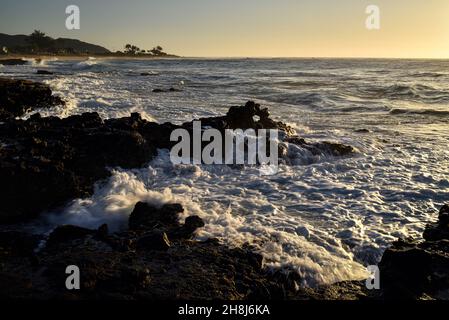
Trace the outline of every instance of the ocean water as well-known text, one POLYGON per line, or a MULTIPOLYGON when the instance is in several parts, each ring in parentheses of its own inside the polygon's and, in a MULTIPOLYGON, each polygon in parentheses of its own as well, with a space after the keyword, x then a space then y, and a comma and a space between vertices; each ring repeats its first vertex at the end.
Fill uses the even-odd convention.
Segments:
POLYGON ((435 220, 437 211, 442 204, 449 201, 449 61, 419 60, 281 59, 187 59, 132 61, 90 59, 85 61, 69 61, 51 60, 24 66, 0 66, 0 76, 42 80, 69 102, 67 107, 40 111, 44 115, 66 116, 95 110, 104 118, 127 116, 131 112, 140 112, 147 120, 179 123, 200 117, 222 115, 233 105, 242 105, 249 99, 269 108, 273 118, 292 124, 300 136, 310 141, 331 141, 344 143, 355 147, 358 153, 351 157, 314 156, 302 148, 289 146, 288 162, 281 164, 278 175, 261 176, 255 167, 234 168, 221 166, 171 165, 167 150, 160 150, 158 157, 142 169, 126 170, 111 168, 113 174, 109 180, 97 184, 94 195, 86 199, 76 199, 60 211, 46 213, 41 221, 48 226, 65 223, 95 228, 106 222, 115 230, 122 228, 137 201, 147 201, 156 204, 175 201, 183 204, 186 209, 185 215, 197 214, 207 222, 197 238, 217 237, 232 247, 249 241, 265 258, 265 263, 272 268, 296 269, 304 278, 302 285, 313 285, 351 279, 363 279, 366 275, 366 266, 376 264, 390 243, 400 237, 419 237, 427 222, 435 220), (171 87, 183 90, 179 92, 152 93, 153 88, 167 89, 171 87), (44 69, 55 72, 55 76, 38 76, 35 69, 44 69))

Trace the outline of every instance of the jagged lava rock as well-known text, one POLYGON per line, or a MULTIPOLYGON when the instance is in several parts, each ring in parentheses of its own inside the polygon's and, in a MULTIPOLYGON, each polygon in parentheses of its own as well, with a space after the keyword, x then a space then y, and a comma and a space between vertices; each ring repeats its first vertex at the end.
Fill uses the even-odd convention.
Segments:
POLYGON ((155 207, 143 202, 138 202, 130 216, 129 221, 129 230, 142 230, 151 229, 159 226, 163 226, 167 228, 178 227, 178 215, 184 211, 183 207, 179 204, 166 204, 159 208, 155 207))
POLYGON ((36 74, 41 75, 53 75, 54 73, 47 70, 37 70, 36 74))
POLYGON ((152 250, 156 250, 165 251, 169 249, 171 245, 166 233, 159 230, 152 230, 151 232, 145 233, 142 237, 138 238, 136 244, 138 249, 152 250))
POLYGON ((416 240, 401 240, 394 243, 392 247, 385 252, 379 265, 381 277, 381 284, 384 298, 389 299, 449 299, 449 226, 447 222, 447 216, 449 212, 447 204, 440 210, 439 219, 439 223, 428 225, 424 234, 424 241, 416 240))
MULTIPOLYGON (((62 119, 55 117, 41 118, 38 114, 31 117, 26 121, 19 120, 9 121, 0 126, 0 141, 3 145, 0 150, 0 168, 2 203, 0 210, 0 223, 19 221, 37 216, 41 211, 57 207, 74 198, 85 197, 92 193, 95 182, 108 177, 110 173, 107 167, 137 168, 149 162, 156 154, 156 148, 149 144, 143 136, 131 127, 126 129, 116 128, 105 123, 96 113, 87 113, 62 119)), ((127 121, 126 117, 122 122, 125 128, 127 121)))
MULTIPOLYGON (((167 218, 162 215, 171 211, 173 216, 180 212, 182 207, 178 204, 168 204, 158 209, 143 203, 137 203, 134 215, 129 219, 136 221, 136 215, 151 215, 149 219, 143 218, 137 229, 105 236, 100 238, 91 235, 95 231, 72 226, 63 226, 56 229, 51 236, 48 245, 38 252, 33 263, 26 257, 6 260, 0 267, 0 279, 9 286, 0 286, 0 298, 77 299, 112 299, 129 300, 194 299, 210 300, 263 299, 282 299, 286 297, 284 285, 279 278, 273 277, 262 266, 262 257, 246 248, 231 249, 221 245, 216 241, 199 242, 181 238, 170 240, 164 229, 183 228, 171 217, 167 218), (67 265, 77 265, 82 272, 81 283, 81 290, 69 291, 65 289, 66 269, 67 265), (135 242, 135 246, 124 247, 113 245, 116 243, 135 242), (57 247, 50 242, 58 242, 57 247)), ((187 219, 186 224, 189 230, 205 224, 198 218, 187 219)))
POLYGON ((5 66, 20 65, 24 65, 28 63, 28 61, 21 59, 0 59, 0 64, 5 66))
POLYGON ((48 85, 42 83, 25 80, 17 80, 4 78, 0 78, 0 120, 9 118, 22 116, 28 111, 38 108, 48 108, 57 105, 64 105, 64 101, 60 98, 52 95, 52 92, 48 85))

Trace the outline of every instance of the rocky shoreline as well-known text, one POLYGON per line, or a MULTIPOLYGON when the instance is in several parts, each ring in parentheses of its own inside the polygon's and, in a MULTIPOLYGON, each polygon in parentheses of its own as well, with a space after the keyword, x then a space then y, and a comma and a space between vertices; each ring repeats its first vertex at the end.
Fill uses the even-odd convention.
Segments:
MULTIPOLYGON (((437 224, 428 226, 423 240, 401 240, 394 243, 385 253, 379 265, 381 276, 381 290, 369 291, 363 282, 345 282, 314 289, 299 288, 300 276, 293 272, 267 270, 264 266, 263 258, 248 245, 241 248, 227 248, 217 238, 202 242, 194 240, 195 231, 205 225, 198 216, 190 216, 181 224, 178 215, 184 211, 181 204, 167 204, 160 208, 138 202, 129 218, 128 229, 117 233, 109 233, 107 224, 93 230, 72 226, 59 226, 49 235, 35 235, 2 227, 0 238, 0 298, 39 299, 89 299, 154 300, 166 299, 277 300, 442 299, 449 299, 449 210, 447 206, 442 208, 437 224), (82 270, 81 291, 68 291, 65 287, 65 267, 74 264, 82 270)), ((29 81, 0 78, 0 192, 1 196, 0 225, 6 226, 35 219, 43 212, 64 206, 69 200, 91 196, 95 183, 109 177, 111 167, 141 168, 157 155, 157 150, 171 148, 170 133, 175 129, 182 128, 192 131, 192 122, 176 125, 169 123, 160 124, 146 121, 136 113, 124 118, 104 120, 95 113, 87 113, 62 119, 34 114, 25 121, 17 118, 34 109, 64 104, 63 99, 53 96, 49 86, 29 81)), ((249 101, 246 105, 232 107, 225 116, 201 119, 202 125, 223 131, 227 129, 280 129, 285 142, 299 145, 313 153, 329 153, 336 156, 348 156, 356 152, 352 147, 328 142, 310 143, 295 135, 293 129, 283 123, 272 120, 267 109, 249 101)), ((288 158, 287 151, 281 147, 281 157, 288 158)))

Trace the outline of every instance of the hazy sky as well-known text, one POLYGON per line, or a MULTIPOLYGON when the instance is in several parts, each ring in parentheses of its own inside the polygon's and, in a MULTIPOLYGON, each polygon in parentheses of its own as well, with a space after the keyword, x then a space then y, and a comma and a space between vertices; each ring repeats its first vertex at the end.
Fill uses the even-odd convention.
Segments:
POLYGON ((161 45, 169 52, 185 56, 294 57, 397 57, 449 58, 449 0, 215 0, 37 0, 1 0, 0 15, 0 32, 11 34, 29 34, 35 27, 54 37, 69 37, 99 44, 113 50, 120 50, 125 43, 129 42, 147 50, 156 45, 161 45), (79 5, 81 12, 81 30, 70 31, 65 28, 65 7, 71 4, 79 5), (371 32, 365 28, 366 7, 371 4, 378 5, 381 10, 381 30, 371 32))

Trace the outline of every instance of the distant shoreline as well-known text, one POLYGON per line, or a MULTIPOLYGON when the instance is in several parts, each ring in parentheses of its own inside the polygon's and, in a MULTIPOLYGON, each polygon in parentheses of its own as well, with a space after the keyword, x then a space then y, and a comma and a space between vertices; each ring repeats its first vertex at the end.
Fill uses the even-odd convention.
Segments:
POLYGON ((92 57, 97 59, 118 60, 167 60, 172 59, 195 60, 197 59, 206 60, 281 60, 357 60, 394 61, 398 60, 411 61, 448 61, 449 59, 435 58, 400 58, 376 57, 372 58, 366 57, 207 57, 185 56, 170 55, 164 56, 138 55, 133 56, 129 55, 105 54, 99 54, 67 55, 52 55, 38 54, 34 55, 30 54, 6 54, 4 55, 0 55, 0 60, 15 59, 36 59, 49 60, 54 59, 63 60, 82 61, 92 57))
POLYGON ((154 56, 138 55, 134 56, 126 55, 104 54, 80 55, 52 55, 38 54, 34 55, 28 54, 7 54, 5 55, 0 55, 0 60, 15 59, 22 59, 20 58, 29 59, 37 59, 48 60, 52 59, 65 60, 74 60, 78 61, 85 60, 89 58, 104 59, 111 59, 134 60, 140 60, 171 59, 182 59, 183 57, 178 56, 174 55, 160 56, 154 56))

